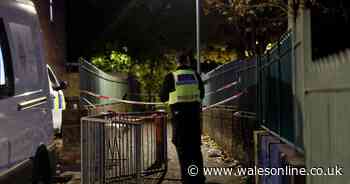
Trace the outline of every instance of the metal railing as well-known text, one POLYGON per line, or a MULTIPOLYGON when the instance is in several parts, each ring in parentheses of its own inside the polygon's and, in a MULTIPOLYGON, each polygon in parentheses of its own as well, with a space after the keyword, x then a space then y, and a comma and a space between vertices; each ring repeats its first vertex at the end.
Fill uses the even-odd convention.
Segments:
POLYGON ((128 183, 160 183, 164 177, 167 169, 167 117, 166 113, 162 112, 126 113, 105 112, 94 116, 85 117, 81 119, 81 148, 82 160, 81 164, 82 174, 82 184, 89 184, 128 183))
MULTIPOLYGON (((101 94, 112 97, 122 99, 129 91, 129 84, 127 79, 120 77, 113 76, 104 72, 93 65, 89 62, 81 58, 79 66, 80 78, 80 91, 88 91, 97 94, 101 94)), ((81 93, 80 96, 86 100, 81 101, 82 104, 85 104, 87 100, 94 104, 100 104, 113 103, 113 101, 106 99, 101 99, 95 98, 84 93, 81 93)))
POLYGON ((94 105, 96 104, 85 105, 81 107, 87 111, 87 116, 94 116, 110 112, 127 112, 131 109, 131 105, 123 103, 117 102, 113 103, 103 104, 94 105))
MULTIPOLYGON (((257 82, 256 77, 256 59, 252 58, 251 60, 244 61, 240 60, 231 62, 220 66, 204 75, 203 80, 205 84, 205 88, 206 94, 203 103, 206 106, 214 104, 225 100, 240 92, 247 90, 251 90, 255 91, 255 87, 257 82)), ((249 104, 255 104, 255 99, 251 98, 252 100, 246 100, 243 102, 239 102, 243 105, 249 104)), ((229 106, 233 106, 238 105, 237 101, 229 101, 223 105, 229 106)), ((246 110, 254 111, 254 109, 244 108, 246 110)))
POLYGON ((292 80, 292 58, 291 33, 287 33, 282 36, 280 40, 272 50, 266 54, 258 58, 258 86, 257 90, 258 98, 258 117, 260 124, 276 134, 294 144, 298 144, 295 138, 296 131, 293 116, 293 103, 292 80))

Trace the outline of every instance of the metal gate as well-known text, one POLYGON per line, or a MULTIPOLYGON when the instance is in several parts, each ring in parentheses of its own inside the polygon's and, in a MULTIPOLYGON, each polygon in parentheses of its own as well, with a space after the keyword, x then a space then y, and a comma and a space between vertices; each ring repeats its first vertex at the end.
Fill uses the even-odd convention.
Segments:
POLYGON ((163 112, 123 113, 108 112, 93 116, 85 117, 81 119, 81 150, 82 160, 81 164, 82 174, 82 184, 136 183, 160 183, 163 179, 167 170, 167 114, 163 112))

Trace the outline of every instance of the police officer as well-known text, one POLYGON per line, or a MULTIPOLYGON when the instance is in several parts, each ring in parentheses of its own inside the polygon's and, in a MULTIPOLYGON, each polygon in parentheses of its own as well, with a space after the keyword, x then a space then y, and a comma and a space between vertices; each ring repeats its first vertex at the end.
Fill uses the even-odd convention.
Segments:
POLYGON ((204 88, 203 83, 198 73, 195 72, 190 66, 190 55, 183 54, 177 59, 178 67, 175 72, 170 73, 166 76, 161 90, 160 97, 162 102, 168 101, 171 110, 172 118, 173 135, 172 140, 173 143, 176 147, 180 163, 182 179, 183 183, 188 184, 202 184, 205 182, 205 178, 203 174, 203 160, 200 145, 201 147, 201 127, 200 123, 201 103, 204 96, 204 88))

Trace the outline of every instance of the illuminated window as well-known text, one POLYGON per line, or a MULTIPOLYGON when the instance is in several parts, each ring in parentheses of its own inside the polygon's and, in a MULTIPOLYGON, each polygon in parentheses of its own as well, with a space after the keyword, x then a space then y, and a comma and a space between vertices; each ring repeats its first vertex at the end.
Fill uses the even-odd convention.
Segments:
POLYGON ((2 52, 3 52, 2 49, 2 48, 0 44, 0 84, 1 86, 6 84, 5 73, 5 69, 4 60, 2 52))
POLYGON ((14 84, 11 60, 10 52, 10 48, 9 48, 7 36, 4 25, 3 19, 0 18, 0 99, 6 98, 10 96, 13 96, 14 92, 14 84))

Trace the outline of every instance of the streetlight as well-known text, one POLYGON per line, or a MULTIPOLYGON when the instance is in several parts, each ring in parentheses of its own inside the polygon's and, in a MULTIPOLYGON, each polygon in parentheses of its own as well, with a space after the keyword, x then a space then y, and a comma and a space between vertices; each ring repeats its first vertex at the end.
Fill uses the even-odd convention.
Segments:
POLYGON ((197 60, 197 71, 200 75, 201 72, 200 63, 200 0, 196 0, 196 44, 197 60))

